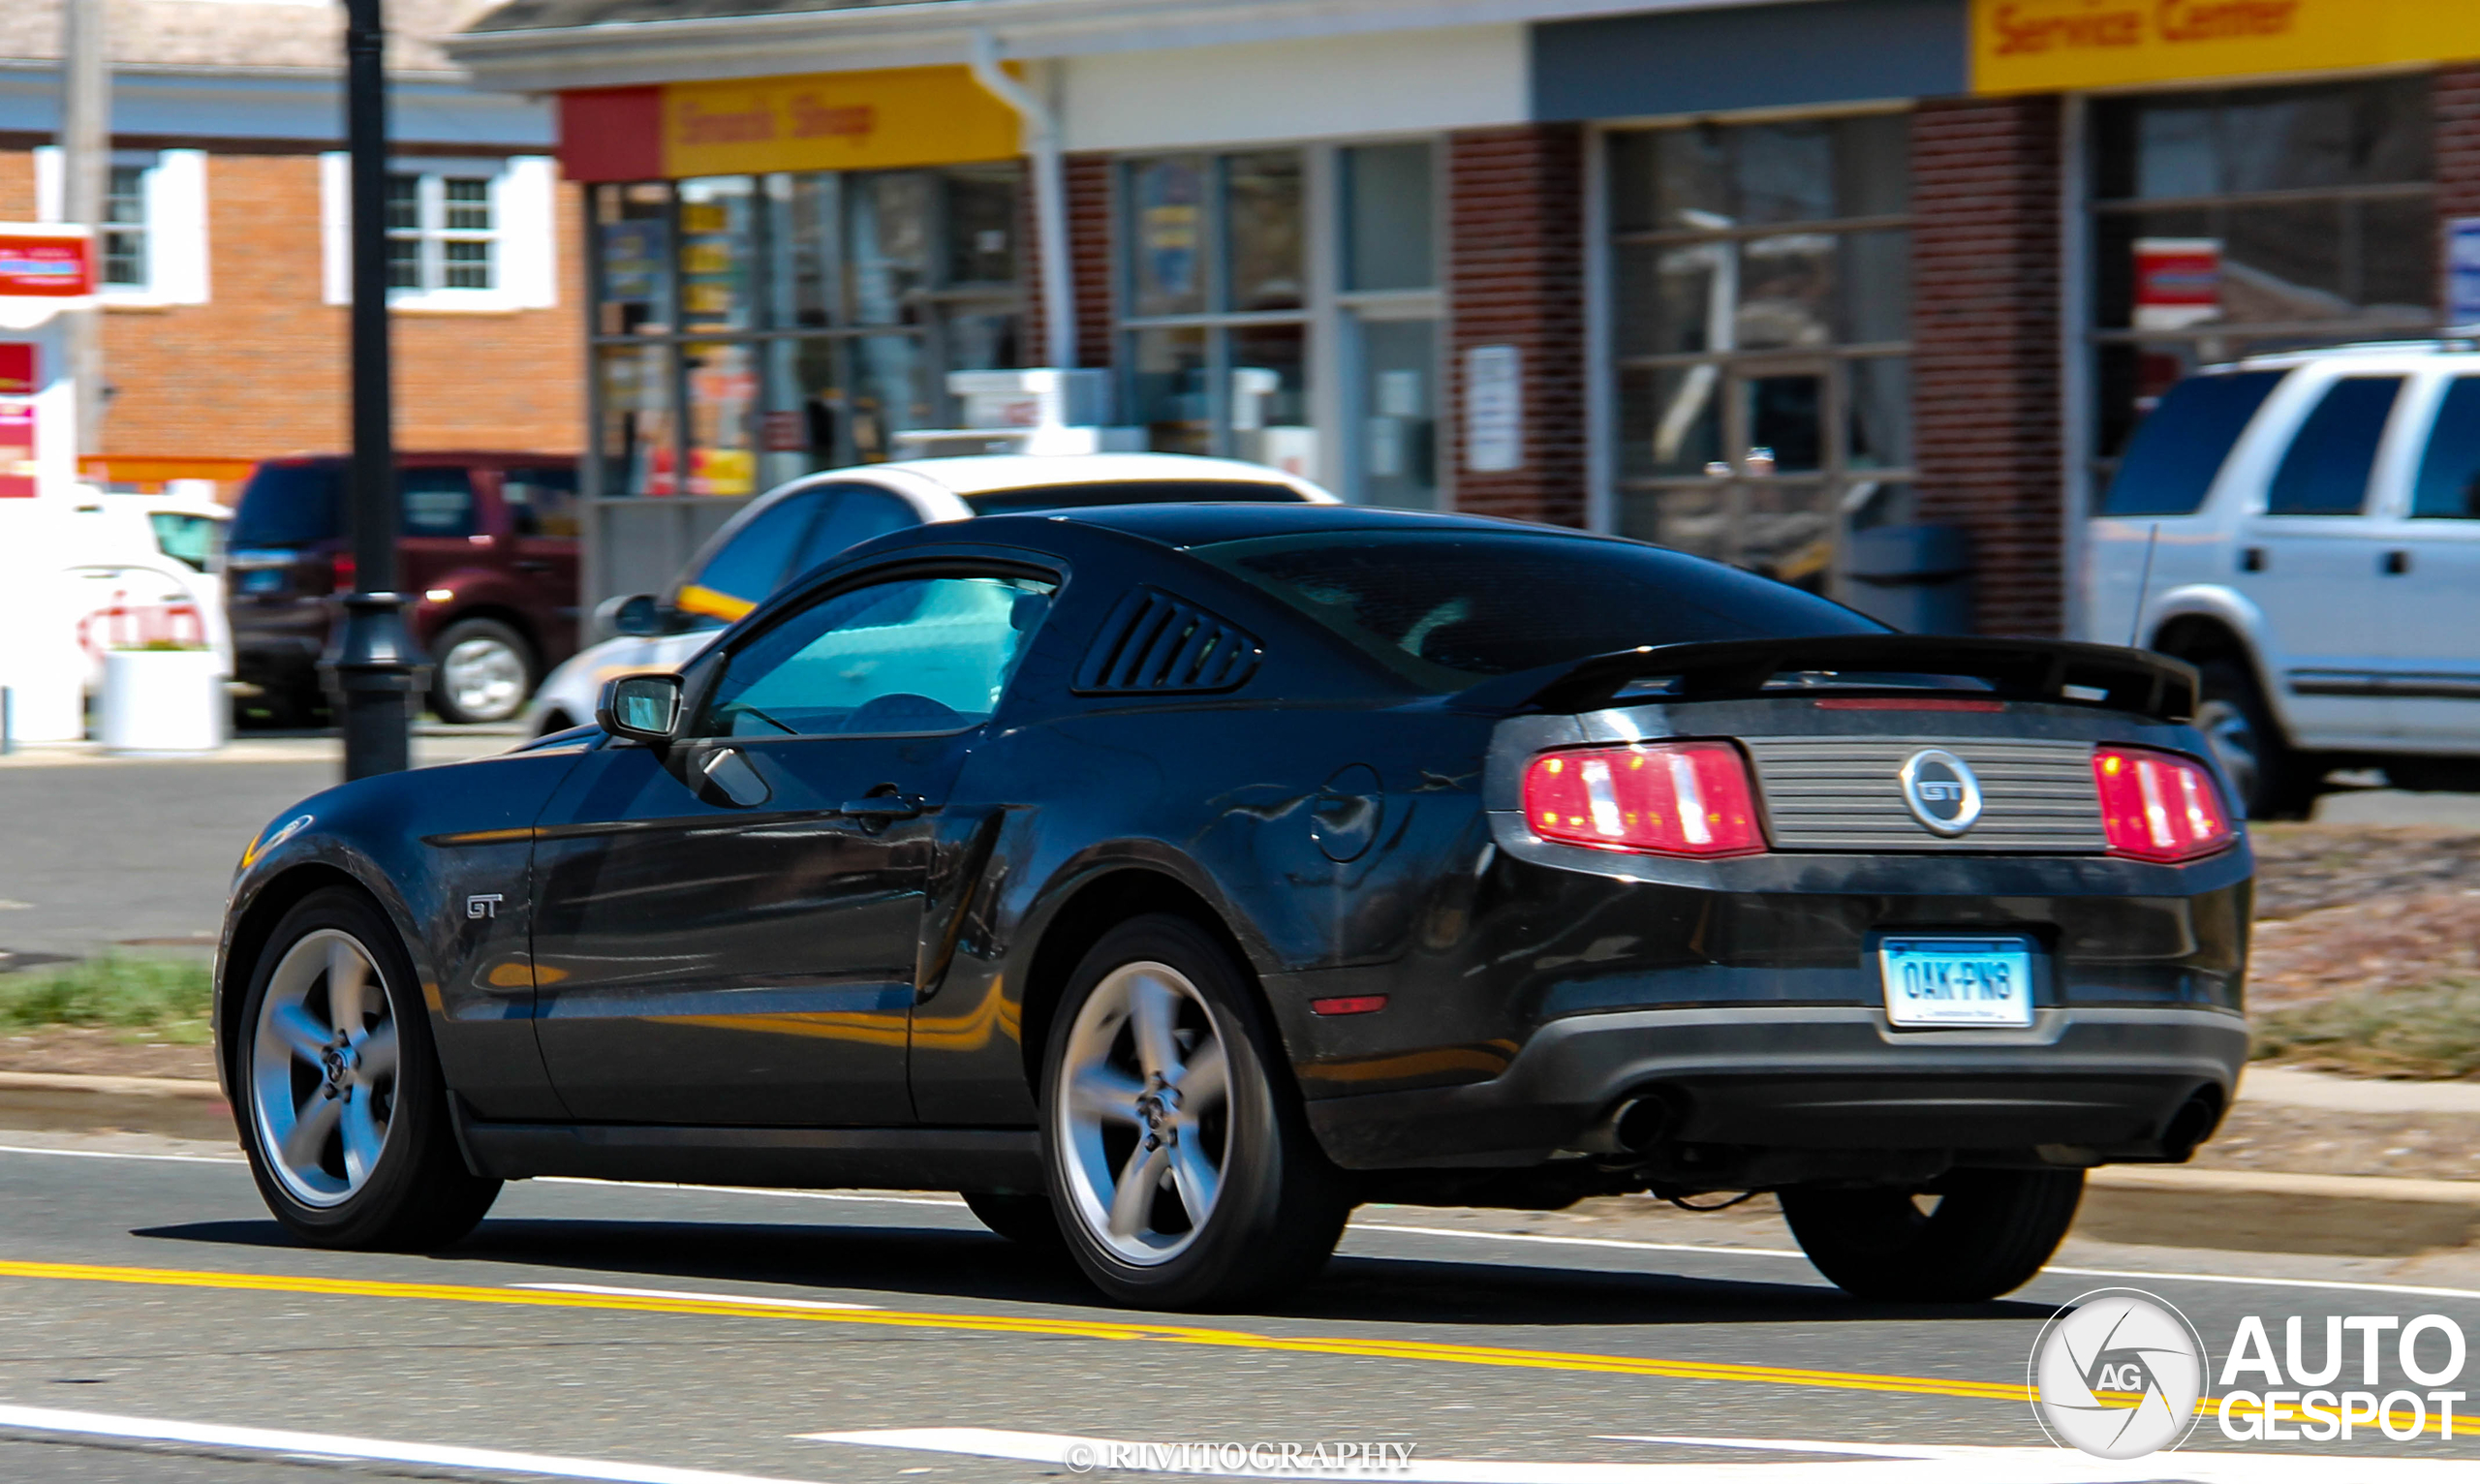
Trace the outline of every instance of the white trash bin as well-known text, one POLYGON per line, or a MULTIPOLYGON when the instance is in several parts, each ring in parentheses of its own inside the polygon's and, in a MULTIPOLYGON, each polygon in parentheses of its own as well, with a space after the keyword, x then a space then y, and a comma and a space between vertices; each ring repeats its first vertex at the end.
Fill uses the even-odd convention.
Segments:
POLYGON ((114 753, 195 753, 214 751, 224 744, 226 690, 222 664, 213 649, 114 649, 105 656, 99 737, 106 751, 114 753))

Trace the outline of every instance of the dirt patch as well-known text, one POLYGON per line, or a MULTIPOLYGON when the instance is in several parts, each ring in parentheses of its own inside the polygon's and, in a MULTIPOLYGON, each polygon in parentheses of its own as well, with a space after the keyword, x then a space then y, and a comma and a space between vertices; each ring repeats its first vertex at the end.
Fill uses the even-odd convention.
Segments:
POLYGON ((213 1080, 215 1073, 211 1048, 202 1045, 178 1044, 145 1038, 142 1033, 101 1027, 53 1026, 0 1036, 0 1070, 61 1073, 84 1073, 213 1080))
POLYGON ((2480 832, 2419 827, 2313 824, 2252 825, 2249 837, 2257 864, 2256 912, 2259 919, 2288 919, 2329 908, 2352 908, 2395 898, 2459 894, 2464 886, 2480 886, 2480 832))
POLYGON ((2350 906, 2317 909, 2290 918, 2261 919, 2255 924, 2247 997, 2252 1009, 2267 1010, 2320 1002, 2344 993, 2422 989, 2449 979, 2480 979, 2480 889, 2374 897, 2350 906))

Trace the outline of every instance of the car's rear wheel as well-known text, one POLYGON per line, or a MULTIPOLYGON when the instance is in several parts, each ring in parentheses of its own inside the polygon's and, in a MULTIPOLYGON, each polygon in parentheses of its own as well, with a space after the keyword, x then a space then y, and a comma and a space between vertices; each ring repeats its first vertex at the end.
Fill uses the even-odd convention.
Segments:
POLYGON ((2201 688, 2195 723, 2239 797, 2239 802, 2247 817, 2258 820, 2306 818, 2316 797, 2317 769, 2287 744, 2254 679, 2242 665, 2221 659, 2200 665, 2201 688))
POLYGON ((1065 1243, 1049 1198, 1040 1194, 982 1192, 964 1192, 963 1199, 976 1218, 996 1234, 1029 1250, 1054 1253, 1065 1250, 1065 1243))
POLYGON ((1798 1187, 1782 1190, 1779 1197, 1793 1235, 1818 1271, 1846 1291, 1863 1298, 1916 1302, 1979 1302, 2012 1291, 2039 1271, 2071 1226, 2083 1186, 2083 1171, 2071 1170, 1957 1170, 1919 1190, 1885 1188, 1844 1189, 1798 1187))
POLYGON ((508 625, 485 617, 456 621, 441 633, 434 645, 436 665, 432 706, 443 721, 454 724, 495 723, 516 716, 532 694, 536 676, 534 652, 523 636, 508 625))
POLYGON ((241 1139, 262 1194, 277 1219, 302 1240, 329 1248, 421 1250, 453 1242, 477 1225, 498 1193, 501 1183, 471 1174, 458 1152, 416 973, 390 924, 366 897, 338 886, 312 893, 284 916, 254 970, 230 1058, 241 1139))
POLYGON ((1111 1299, 1132 1306, 1179 1308, 1224 1306, 1310 1278, 1330 1254, 1350 1207, 1343 1179, 1316 1145, 1282 1065, 1280 1047, 1251 991, 1245 971, 1208 932, 1183 917, 1151 914, 1119 925, 1091 949, 1071 979, 1052 1025, 1042 1082, 1042 1149, 1062 1236, 1079 1266, 1111 1299))

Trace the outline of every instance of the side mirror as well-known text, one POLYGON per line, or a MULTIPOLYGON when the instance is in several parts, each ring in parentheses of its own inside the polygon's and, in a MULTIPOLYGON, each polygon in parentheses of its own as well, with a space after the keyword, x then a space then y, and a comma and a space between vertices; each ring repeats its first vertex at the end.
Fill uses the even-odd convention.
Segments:
POLYGON ((636 594, 605 600, 595 608, 593 620, 597 634, 637 636, 651 636, 663 633, 664 627, 660 606, 655 597, 649 594, 636 594))
POLYGON ((682 677, 668 672, 621 676, 605 682, 598 699, 596 724, 615 738, 659 746, 668 742, 679 718, 683 694, 682 677))

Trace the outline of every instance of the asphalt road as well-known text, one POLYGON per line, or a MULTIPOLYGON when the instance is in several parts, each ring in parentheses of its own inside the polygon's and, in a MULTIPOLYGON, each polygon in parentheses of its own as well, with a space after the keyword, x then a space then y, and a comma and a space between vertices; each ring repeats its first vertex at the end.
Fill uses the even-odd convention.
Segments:
POLYGON ((1561 1219, 1369 1208, 1321 1280, 1261 1312, 1202 1315, 1135 1314, 1100 1306, 1074 1277, 984 1233, 950 1197, 761 1193, 539 1181, 512 1187, 475 1237, 436 1256, 331 1253, 294 1247, 265 1216, 244 1168, 214 1145, 0 1132, 0 1479, 37 1484, 314 1484, 323 1477, 591 1478, 714 1484, 715 1471, 772 1480, 952 1483, 1067 1477, 1071 1441, 1395 1444, 1412 1449, 1408 1480, 1599 1484, 2047 1480, 2475 1477, 2473 1440, 2230 1445, 2205 1421, 2186 1453, 2112 1466, 2049 1446, 2021 1397, 2028 1350, 2053 1308, 2100 1285, 2137 1285, 2180 1305, 2218 1355, 2244 1314, 2264 1315, 2278 1345, 2284 1314, 2445 1314, 2466 1328, 2480 1320, 2480 1283, 2402 1283, 2326 1262, 2081 1245, 2015 1300, 1947 1312, 1859 1304, 1823 1285, 1765 1221, 1673 1217, 1628 1240, 1556 1237, 1561 1219))

